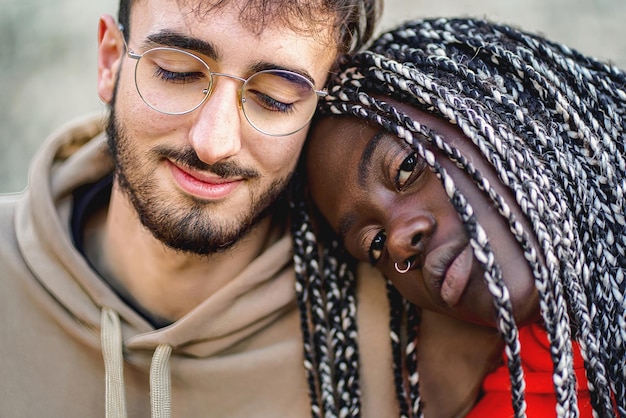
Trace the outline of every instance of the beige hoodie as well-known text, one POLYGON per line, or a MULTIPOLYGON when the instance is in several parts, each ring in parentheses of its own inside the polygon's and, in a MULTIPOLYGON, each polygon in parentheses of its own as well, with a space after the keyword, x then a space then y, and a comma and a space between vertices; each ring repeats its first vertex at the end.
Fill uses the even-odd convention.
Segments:
MULTIPOLYGON (((161 329, 155 329, 117 296, 90 266, 72 243, 69 221, 72 207, 72 191, 78 186, 98 180, 112 170, 112 163, 104 152, 105 140, 100 117, 90 117, 64 128, 49 138, 34 161, 29 187, 24 193, 0 197, 0 372, 0 417, 147 417, 151 416, 200 417, 311 417, 303 359, 303 349, 298 310, 296 306, 290 237, 287 233, 235 279, 174 324, 161 329)), ((383 281, 372 270, 362 271, 359 282, 359 348, 361 357, 362 417, 381 418, 397 416, 388 335, 388 308, 383 281)))

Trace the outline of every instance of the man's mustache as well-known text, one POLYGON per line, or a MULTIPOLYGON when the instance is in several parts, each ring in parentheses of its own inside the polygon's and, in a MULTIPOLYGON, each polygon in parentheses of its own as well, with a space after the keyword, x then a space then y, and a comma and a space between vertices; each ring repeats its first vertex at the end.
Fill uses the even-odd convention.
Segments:
POLYGON ((251 178, 255 178, 259 177, 258 172, 254 169, 242 167, 231 161, 222 161, 212 164, 207 164, 200 159, 192 148, 174 149, 163 146, 158 146, 152 151, 158 156, 162 158, 166 158, 176 162, 182 165, 200 171, 206 171, 211 172, 223 178, 236 177, 251 178))

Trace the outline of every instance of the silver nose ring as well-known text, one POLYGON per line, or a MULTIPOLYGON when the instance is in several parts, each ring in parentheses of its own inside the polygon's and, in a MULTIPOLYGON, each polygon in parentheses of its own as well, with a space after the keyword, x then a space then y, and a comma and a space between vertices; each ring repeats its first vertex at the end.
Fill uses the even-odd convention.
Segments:
POLYGON ((411 266, 411 263, 408 259, 406 262, 406 267, 401 269, 396 261, 396 263, 394 263, 394 267, 397 272, 401 274, 408 272, 411 266))

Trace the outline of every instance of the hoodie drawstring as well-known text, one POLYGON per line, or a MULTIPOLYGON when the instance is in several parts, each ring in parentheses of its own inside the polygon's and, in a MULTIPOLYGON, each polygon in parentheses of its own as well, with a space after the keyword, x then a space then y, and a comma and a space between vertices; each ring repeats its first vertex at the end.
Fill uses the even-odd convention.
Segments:
POLYGON ((127 418, 125 396, 125 390, 123 372, 122 336, 121 327, 118 315, 114 310, 104 307, 101 313, 101 343, 105 368, 106 400, 106 418, 127 418))
MULTIPOLYGON (((127 418, 123 372, 123 345, 120 321, 117 312, 109 308, 103 307, 101 314, 101 343, 105 368, 106 394, 106 418, 127 418)), ((150 389, 152 418, 171 418, 171 385, 169 363, 172 347, 166 344, 159 344, 156 349, 153 356, 150 369, 150 389)))
POLYGON ((172 349, 170 345, 162 344, 157 346, 152 359, 150 374, 151 400, 152 414, 153 418, 171 418, 171 386, 169 364, 169 360, 172 349))

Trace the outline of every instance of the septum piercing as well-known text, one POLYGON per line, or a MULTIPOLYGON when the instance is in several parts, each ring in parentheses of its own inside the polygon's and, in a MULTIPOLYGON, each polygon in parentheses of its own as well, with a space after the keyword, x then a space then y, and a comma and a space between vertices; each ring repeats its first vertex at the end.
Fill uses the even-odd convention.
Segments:
POLYGON ((411 267, 411 263, 408 259, 406 262, 406 267, 402 269, 398 267, 400 266, 398 264, 396 261, 394 264, 395 269, 398 273, 403 274, 407 272, 408 272, 411 267))

